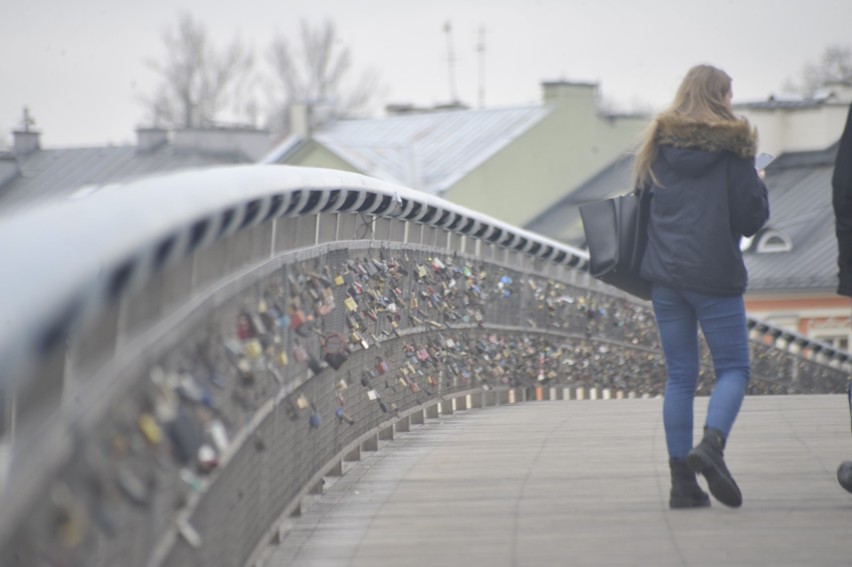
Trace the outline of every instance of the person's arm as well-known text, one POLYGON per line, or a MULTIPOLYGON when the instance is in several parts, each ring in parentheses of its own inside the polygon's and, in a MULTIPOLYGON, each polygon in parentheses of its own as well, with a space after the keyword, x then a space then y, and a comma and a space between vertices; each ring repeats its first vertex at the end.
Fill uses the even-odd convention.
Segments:
POLYGON ((734 158, 729 169, 729 202, 732 227, 737 234, 747 237, 752 236, 760 230, 769 218, 769 208, 767 188, 755 169, 751 160, 742 158, 734 158))
POLYGON ((838 289, 839 294, 852 296, 852 107, 851 105, 845 127, 839 143, 832 180, 832 199, 835 217, 836 236, 838 243, 838 264, 840 276, 840 281, 838 289))

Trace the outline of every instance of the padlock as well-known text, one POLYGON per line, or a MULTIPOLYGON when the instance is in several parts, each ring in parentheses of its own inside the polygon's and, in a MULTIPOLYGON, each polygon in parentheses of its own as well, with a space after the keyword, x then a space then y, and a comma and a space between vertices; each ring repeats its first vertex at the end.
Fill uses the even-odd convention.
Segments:
POLYGON ((197 457, 199 474, 207 474, 209 473, 218 466, 218 457, 213 447, 208 444, 204 444, 199 447, 197 457))
POLYGON ((372 259, 364 264, 368 277, 373 277, 380 273, 372 259))
POLYGON ((249 360, 244 357, 240 357, 236 363, 236 367, 243 385, 252 385, 255 381, 255 377, 253 368, 249 360))
POLYGON ((322 370, 322 366, 319 360, 314 357, 309 355, 307 362, 308 368, 316 375, 320 374, 322 370))
POLYGON ((222 421, 218 419, 213 419, 207 426, 207 430, 214 444, 216 449, 220 454, 225 452, 230 443, 228 438, 227 431, 222 421))
POLYGON ((256 336, 261 336, 265 334, 270 330, 271 330, 271 326, 267 327, 263 319, 259 316, 261 315, 256 313, 251 315, 251 319, 254 329, 256 336))
POLYGON ((54 514, 54 524, 59 541, 64 549, 71 549, 78 547, 85 537, 87 530, 87 520, 86 508, 73 494, 65 483, 57 483, 51 489, 51 499, 56 507, 54 514))
POLYGON ((237 336, 240 341, 246 341, 256 336, 256 330, 250 317, 246 312, 242 312, 238 315, 237 328, 237 336))
POLYGON ((375 369, 378 374, 382 375, 388 372, 389 368, 388 364, 381 357, 377 357, 377 361, 375 369))
POLYGON ((148 442, 153 445, 159 445, 162 440, 162 431, 152 414, 146 413, 141 413, 138 419, 138 424, 140 429, 148 442))
POLYGON ((344 305, 347 309, 350 312, 354 312, 357 310, 358 306, 357 302, 350 296, 347 296, 345 300, 344 301, 344 305))
POLYGON ((167 429, 174 451, 174 455, 180 463, 186 464, 195 458, 198 449, 202 443, 203 437, 202 433, 198 425, 187 411, 183 407, 179 407, 175 420, 167 425, 167 429))
POLYGON ((245 342, 244 346, 244 350, 247 356, 252 359, 256 359, 260 357, 263 352, 263 347, 260 341, 256 338, 252 338, 245 342))
POLYGON ((341 352, 330 353, 326 353, 324 359, 329 366, 335 370, 339 370, 343 365, 346 361, 348 357, 345 351, 339 351, 341 352))
POLYGON ((309 420, 310 427, 314 429, 318 429, 321 424, 321 416, 315 412, 310 415, 309 420))
POLYGON ((324 317, 328 315, 333 311, 334 307, 333 303, 322 302, 318 304, 317 311, 320 316, 324 317))
POLYGON ((293 356, 294 360, 298 363, 306 362, 308 359, 308 354, 304 346, 298 345, 293 346, 293 356))
POLYGON ((338 407, 335 413, 338 420, 342 422, 344 421, 350 425, 354 424, 355 420, 345 412, 343 407, 338 407))
POLYGON ((298 308, 294 306, 291 306, 290 313, 290 326, 292 330, 297 331, 307 322, 307 317, 303 310, 298 308))
POLYGON ((289 363, 289 359, 285 351, 281 350, 282 351, 278 351, 275 357, 276 362, 281 366, 285 366, 289 363))

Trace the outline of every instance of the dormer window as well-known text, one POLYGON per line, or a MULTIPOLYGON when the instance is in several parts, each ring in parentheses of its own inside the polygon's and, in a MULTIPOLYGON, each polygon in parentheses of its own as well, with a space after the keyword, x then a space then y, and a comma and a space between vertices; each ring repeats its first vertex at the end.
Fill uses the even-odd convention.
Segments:
POLYGON ((771 229, 764 232, 759 238, 756 249, 756 253, 764 253, 787 252, 791 251, 793 247, 791 239, 785 234, 776 230, 771 229))

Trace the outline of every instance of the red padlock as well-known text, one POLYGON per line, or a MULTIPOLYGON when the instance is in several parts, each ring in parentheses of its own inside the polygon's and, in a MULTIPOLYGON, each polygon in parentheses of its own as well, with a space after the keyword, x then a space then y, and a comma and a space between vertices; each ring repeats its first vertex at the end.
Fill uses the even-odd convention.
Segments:
POLYGON ((250 316, 246 313, 240 313, 238 317, 237 326, 237 336, 240 341, 245 341, 255 337, 256 335, 256 330, 250 316))
POLYGON ((379 375, 382 375, 388 372, 389 368, 388 364, 381 358, 377 358, 376 370, 379 375))
POLYGON ((291 317, 291 329, 295 331, 299 329, 307 320, 305 313, 302 309, 295 308, 291 308, 290 319, 291 317))

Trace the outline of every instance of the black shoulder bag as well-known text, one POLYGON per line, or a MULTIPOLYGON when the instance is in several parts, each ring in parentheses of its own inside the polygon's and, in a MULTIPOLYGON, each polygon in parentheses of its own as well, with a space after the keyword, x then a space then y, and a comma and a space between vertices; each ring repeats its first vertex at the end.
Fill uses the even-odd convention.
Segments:
POLYGON ((651 291, 651 283, 639 277, 639 270, 647 239, 646 231, 650 210, 650 190, 638 190, 628 194, 600 201, 583 204, 579 207, 590 257, 589 272, 593 277, 642 299, 650 299, 651 291))

